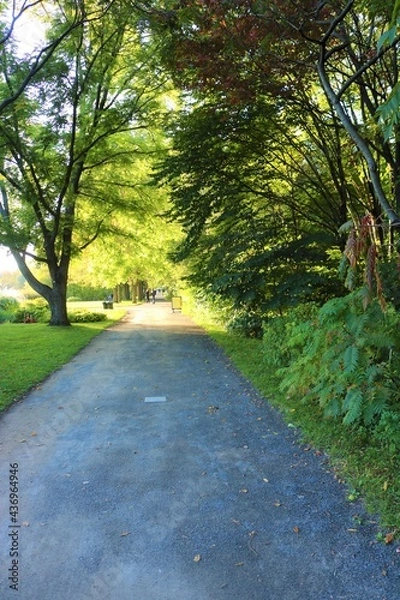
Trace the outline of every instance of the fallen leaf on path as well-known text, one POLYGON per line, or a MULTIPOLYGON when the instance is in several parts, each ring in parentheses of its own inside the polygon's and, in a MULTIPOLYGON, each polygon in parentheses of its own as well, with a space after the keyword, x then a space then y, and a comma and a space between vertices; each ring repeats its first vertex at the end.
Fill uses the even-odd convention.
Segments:
POLYGON ((200 554, 196 554, 193 559, 193 561, 197 563, 198 562, 200 562, 202 557, 201 556, 200 554))
POLYGON ((244 566, 244 562, 239 562, 235 563, 235 566, 238 567, 244 566))
POLYGON ((394 534, 395 533, 391 532, 387 534, 386 535, 384 540, 385 542, 385 544, 391 544, 394 540, 394 534))
POLYGON ((293 528, 293 532, 297 534, 299 534, 300 530, 301 529, 297 526, 294 526, 293 528))
POLYGON ((282 506, 282 502, 278 500, 277 499, 274 503, 274 506, 278 507, 282 506))
POLYGON ((248 489, 247 488, 243 488, 239 491, 242 493, 248 493, 248 489))
POLYGON ((130 535, 130 532, 126 531, 125 531, 121 533, 120 536, 120 537, 124 537, 130 535))

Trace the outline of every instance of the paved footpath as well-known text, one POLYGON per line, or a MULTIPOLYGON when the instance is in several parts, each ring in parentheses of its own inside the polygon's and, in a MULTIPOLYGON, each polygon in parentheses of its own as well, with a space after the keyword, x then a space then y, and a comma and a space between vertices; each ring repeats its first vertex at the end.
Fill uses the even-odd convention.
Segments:
POLYGON ((0 599, 30 600, 398 600, 400 596, 400 554, 396 545, 386 546, 376 542, 376 526, 359 505, 346 502, 346 488, 333 478, 325 459, 299 444, 297 431, 286 427, 279 415, 264 402, 230 364, 213 342, 185 316, 172 310, 167 302, 133 307, 125 320, 94 339, 78 356, 0 418, 0 599), (12 524, 9 513, 9 464, 18 464, 18 520, 12 524))

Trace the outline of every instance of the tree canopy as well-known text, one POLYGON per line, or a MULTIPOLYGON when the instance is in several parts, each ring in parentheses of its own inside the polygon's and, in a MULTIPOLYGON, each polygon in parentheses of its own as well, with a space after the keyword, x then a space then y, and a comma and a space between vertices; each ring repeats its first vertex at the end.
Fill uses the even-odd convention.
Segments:
POLYGON ((349 258, 347 236, 350 227, 355 241, 368 213, 374 256, 392 257, 400 207, 400 148, 398 115, 398 2, 378 0, 269 1, 261 0, 161 0, 131 1, 71 0, 55 3, 39 1, 14 3, 11 12, 2 2, 0 105, 0 242, 10 248, 28 282, 51 303, 53 324, 67 324, 65 301, 70 266, 92 243, 91 261, 106 248, 103 272, 142 276, 145 261, 153 278, 170 247, 176 260, 187 261, 192 282, 230 299, 236 307, 247 306, 262 312, 273 306, 281 308, 310 297, 319 301, 345 292, 336 270, 341 251, 349 258), (32 14, 43 23, 45 38, 34 50, 25 55, 16 35, 20 19, 32 14), (160 225, 165 214, 186 233, 180 244, 160 225), (47 265, 51 283, 40 281, 29 267, 29 259, 47 265), (175 105, 165 99, 172 84, 181 100, 175 105), (153 159, 159 161, 152 191, 148 186, 153 159), (156 238, 162 242, 163 258, 157 250, 156 238), (123 246, 127 254, 122 259, 116 248, 123 246))
POLYGON ((115 213, 122 210, 134 219, 142 219, 156 208, 141 191, 142 182, 135 179, 135 169, 149 149, 149 142, 155 130, 166 78, 161 75, 153 59, 154 49, 152 41, 143 28, 140 12, 125 3, 92 1, 81 2, 77 0, 53 5, 46 11, 46 2, 35 2, 28 7, 39 11, 35 17, 46 22, 46 40, 33 57, 22 55, 11 31, 2 45, 0 104, 2 118, 0 124, 0 175, 1 205, 0 242, 10 248, 21 271, 31 286, 49 301, 52 312, 51 324, 68 324, 66 309, 66 294, 68 274, 71 258, 116 224, 112 222, 115 213), (28 258, 46 264, 51 278, 51 285, 39 281, 29 266, 28 258))
MULTIPOLYGON (((398 226, 399 162, 398 126, 393 118, 389 137, 380 116, 396 90, 398 75, 397 39, 393 27, 394 2, 339 1, 273 2, 242 0, 223 2, 189 0, 176 6, 172 16, 157 23, 165 32, 164 63, 190 102, 175 127, 174 150, 159 171, 172 188, 173 216, 180 219, 187 233, 187 240, 180 250, 196 259, 196 247, 224 253, 228 223, 233 221, 242 234, 249 228, 250 218, 244 207, 250 205, 252 217, 257 214, 257 229, 253 226, 252 241, 245 242, 250 256, 243 262, 242 244, 236 244, 237 263, 229 256, 236 280, 242 278, 249 284, 250 264, 262 265, 256 280, 250 282, 265 299, 265 289, 274 277, 266 272, 276 261, 275 290, 293 288, 292 270, 288 256, 278 267, 282 247, 286 251, 293 245, 302 247, 302 253, 291 254, 297 279, 309 280, 309 295, 321 295, 314 287, 316 279, 307 258, 301 267, 301 255, 313 255, 314 267, 320 278, 329 262, 322 258, 323 238, 327 252, 344 249, 345 235, 341 226, 351 220, 356 228, 366 212, 371 214, 383 255, 391 254, 391 232, 398 226), (317 246, 321 255, 310 250, 317 246), (310 242, 316 235, 319 243, 310 242)), ((210 273, 203 256, 201 273, 210 273)), ((332 270, 327 280, 329 290, 334 277, 332 270)), ((336 293, 342 293, 340 284, 336 284, 336 293)), ((241 239, 236 232, 231 239, 241 239)))

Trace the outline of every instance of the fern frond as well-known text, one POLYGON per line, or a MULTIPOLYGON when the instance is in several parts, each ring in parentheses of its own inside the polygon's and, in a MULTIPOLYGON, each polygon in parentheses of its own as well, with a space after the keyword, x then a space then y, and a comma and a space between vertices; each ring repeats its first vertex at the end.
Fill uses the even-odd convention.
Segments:
POLYGON ((344 358, 344 372, 346 376, 352 373, 357 369, 359 361, 359 350, 356 345, 352 345, 347 347, 344 353, 343 360, 344 358))
POLYGON ((366 311, 366 310, 371 303, 373 299, 372 289, 368 286, 363 286, 363 288, 361 288, 363 292, 362 297, 362 303, 364 311, 366 311))
POLYGON ((366 424, 369 425, 373 422, 376 417, 380 417, 386 409, 391 396, 391 392, 386 386, 380 385, 375 385, 372 390, 370 402, 366 402, 363 411, 363 419, 366 424))
POLYGON ((341 404, 339 399, 335 396, 336 397, 331 398, 329 402, 324 406, 324 416, 329 417, 339 417, 341 414, 341 404))
POLYGON ((343 405, 343 412, 346 412, 342 422, 346 425, 350 425, 354 423, 360 419, 362 415, 363 399, 363 394, 360 388, 356 387, 351 387, 348 391, 344 400, 343 405))
POLYGON ((337 319, 344 315, 348 309, 348 299, 345 297, 341 298, 335 298, 330 300, 323 305, 320 309, 318 314, 318 318, 321 324, 323 324, 331 320, 336 323, 337 319))
POLYGON ((352 291, 356 288, 357 282, 357 272, 356 267, 351 266, 348 270, 346 278, 344 284, 347 289, 351 291, 352 291))

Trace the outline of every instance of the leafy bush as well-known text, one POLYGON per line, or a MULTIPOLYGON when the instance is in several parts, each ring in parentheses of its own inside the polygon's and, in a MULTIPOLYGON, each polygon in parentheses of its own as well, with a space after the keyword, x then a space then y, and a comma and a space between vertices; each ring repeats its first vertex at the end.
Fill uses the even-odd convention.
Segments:
POLYGON ((91 323, 103 321, 107 320, 107 316, 105 313, 97 312, 92 312, 87 310, 81 309, 83 310, 74 310, 69 312, 68 316, 71 323, 91 323))
POLYGON ((5 296, 1 297, 0 298, 0 309, 4 310, 5 311, 12 311, 17 309, 19 305, 18 301, 13 297, 5 296))
POLYGON ((241 311, 235 313, 233 317, 231 317, 227 324, 227 330, 230 332, 237 333, 246 337, 255 338, 262 338, 263 334, 263 326, 262 317, 251 311, 241 311))
POLYGON ((0 324, 6 322, 10 320, 11 315, 6 311, 0 308, 0 324))
POLYGON ((12 320, 13 314, 18 308, 19 304, 17 300, 12 297, 4 296, 0 298, 0 323, 4 323, 4 322, 12 320))
POLYGON ((303 325, 316 316, 318 309, 317 305, 312 303, 306 303, 293 308, 283 315, 269 317, 264 320, 263 349, 264 359, 271 365, 275 367, 281 367, 288 366, 298 356, 299 350, 293 346, 291 336, 294 328, 303 325))
POLYGON ((11 322, 16 323, 30 323, 35 322, 44 323, 48 323, 50 319, 50 312, 49 307, 46 301, 42 299, 32 300, 32 301, 21 304, 17 310, 13 312, 11 322))
POLYGON ((319 403, 326 416, 342 418, 345 425, 362 424, 367 426, 376 425, 387 411, 400 411, 398 377, 400 362, 399 317, 392 308, 383 312, 378 302, 374 301, 363 311, 359 293, 354 292, 345 297, 330 300, 319 310, 315 318, 293 327, 288 334, 287 346, 292 355, 292 360, 288 366, 278 370, 282 378, 280 390, 319 403))

